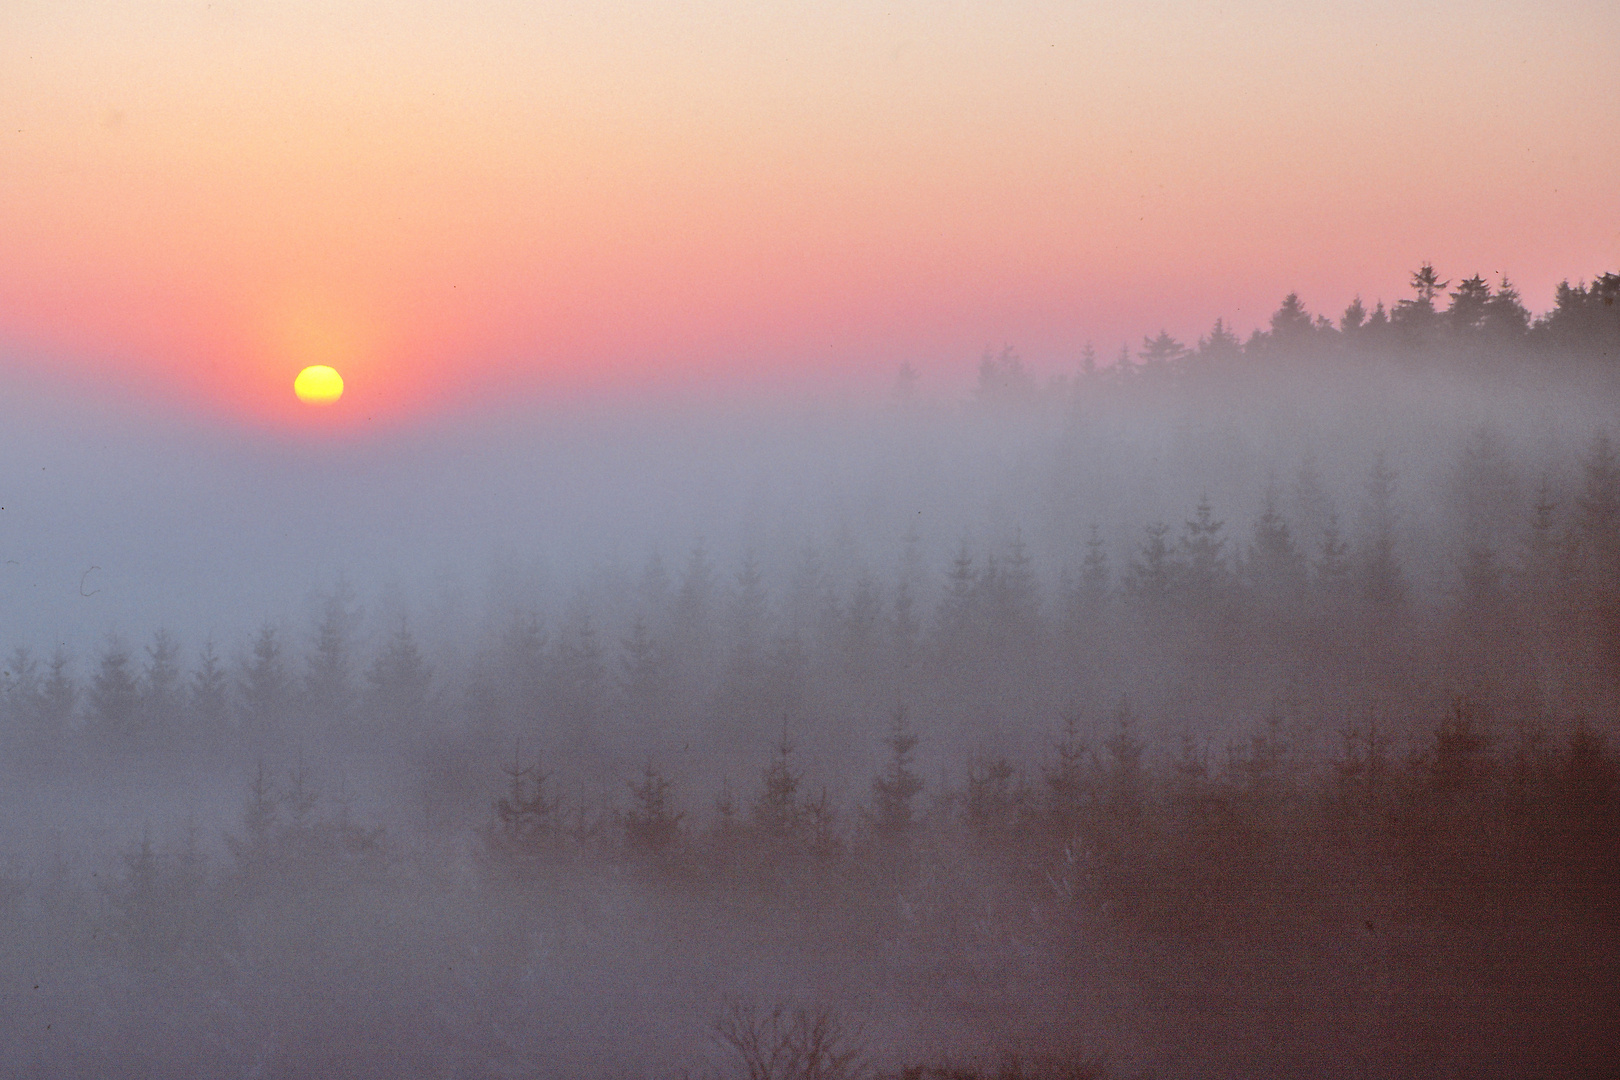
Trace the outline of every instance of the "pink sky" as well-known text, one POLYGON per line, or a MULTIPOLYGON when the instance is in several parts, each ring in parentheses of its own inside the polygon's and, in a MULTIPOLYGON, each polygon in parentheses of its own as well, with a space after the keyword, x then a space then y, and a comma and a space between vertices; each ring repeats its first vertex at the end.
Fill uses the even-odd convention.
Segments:
POLYGON ((304 363, 331 362, 347 377, 346 415, 408 416, 485 397, 756 376, 768 382, 888 378, 903 359, 942 381, 961 378, 984 347, 1014 343, 1038 370, 1066 370, 1089 338, 1105 357, 1161 326, 1190 341, 1221 315, 1247 333, 1291 290, 1333 315, 1353 296, 1400 298, 1410 269, 1429 259, 1447 276, 1508 273, 1540 311, 1558 280, 1620 267, 1620 10, 1608 3, 1114 4, 626 4, 9 0, 0 18, 0 369, 47 364, 77 381, 133 386, 212 412, 292 423, 291 378, 304 363))

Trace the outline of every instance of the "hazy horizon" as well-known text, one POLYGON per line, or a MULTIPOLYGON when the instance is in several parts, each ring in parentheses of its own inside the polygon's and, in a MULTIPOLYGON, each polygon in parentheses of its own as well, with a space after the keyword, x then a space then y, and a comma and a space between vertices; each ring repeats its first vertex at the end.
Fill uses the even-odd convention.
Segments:
POLYGON ((0 6, 0 1072, 8 1076, 940 1080, 1609 1075, 1620 1036, 1620 138, 1620 6, 1595 0, 1492 3, 811 4, 316 0, 9 0, 0 6))

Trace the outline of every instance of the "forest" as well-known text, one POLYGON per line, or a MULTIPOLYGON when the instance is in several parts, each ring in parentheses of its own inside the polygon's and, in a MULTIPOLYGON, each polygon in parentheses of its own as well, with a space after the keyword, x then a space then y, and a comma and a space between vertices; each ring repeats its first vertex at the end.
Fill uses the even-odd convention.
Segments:
POLYGON ((1620 448, 1620 273, 1558 287, 1554 309, 1532 317, 1507 279, 1446 281, 1424 264, 1406 300, 1314 316, 1294 294, 1245 341, 1221 322, 1190 346, 1161 331, 1104 363, 1087 344, 1069 370, 1038 375, 1011 348, 985 353, 971 395, 939 395, 909 362, 888 397, 783 433, 760 458, 761 493, 737 518, 659 535, 636 557, 541 569, 523 550, 490 553, 486 587, 361 589, 347 577, 279 582, 304 612, 219 641, 203 626, 109 627, 97 640, 10 642, 0 683, 0 1038, 12 1076, 703 1076, 707 1078, 1608 1075, 1620 1036, 1620 448))

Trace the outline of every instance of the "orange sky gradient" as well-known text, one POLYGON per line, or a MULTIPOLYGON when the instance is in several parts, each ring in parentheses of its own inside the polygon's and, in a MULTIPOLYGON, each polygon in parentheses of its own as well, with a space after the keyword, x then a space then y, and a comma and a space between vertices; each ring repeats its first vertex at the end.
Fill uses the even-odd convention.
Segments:
POLYGON ((401 419, 490 399, 734 381, 889 380, 902 359, 940 380, 959 379, 986 346, 1016 345, 1039 371, 1066 371, 1089 339, 1105 358, 1162 326, 1190 341, 1221 315, 1247 333, 1296 288, 1312 309, 1336 314, 1353 295, 1396 300, 1417 263, 1431 259, 1445 276, 1509 273, 1534 311, 1548 307, 1556 281, 1620 267, 1620 10, 1606 3, 1141 4, 763 4, 216 2, 9 0, 0 18, 0 371, 50 367, 73 385, 130 387, 207 412, 274 424, 315 422, 291 397, 292 376, 311 362, 338 367, 349 390, 330 414, 401 419))

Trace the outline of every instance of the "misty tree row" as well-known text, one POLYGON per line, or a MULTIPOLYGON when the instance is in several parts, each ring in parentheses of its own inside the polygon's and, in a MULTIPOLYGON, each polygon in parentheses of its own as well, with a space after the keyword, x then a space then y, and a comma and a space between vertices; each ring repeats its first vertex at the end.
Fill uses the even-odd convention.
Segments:
POLYGON ((1442 589, 1419 590, 1403 567, 1397 474, 1380 458, 1367 474, 1356 527, 1348 536, 1309 465, 1287 494, 1273 482, 1258 493, 1258 512, 1237 536, 1204 498, 1178 527, 1150 522, 1118 571, 1093 525, 1078 564, 1042 578, 1016 529, 1005 550, 975 553, 965 542, 946 567, 926 567, 911 536, 887 581, 859 567, 832 567, 808 549, 791 579, 773 591, 753 557, 723 575, 699 546, 676 576, 655 555, 637 581, 577 594, 551 627, 535 609, 498 615, 486 638, 428 661, 404 617, 363 657, 363 612, 352 589, 339 582, 301 644, 269 624, 228 663, 206 642, 188 674, 177 638, 160 629, 138 655, 117 635, 107 637, 81 683, 64 648, 42 661, 24 645, 11 654, 0 689, 4 729, 16 743, 51 741, 79 731, 109 749, 187 745, 272 745, 325 733, 413 738, 444 730, 535 735, 558 750, 587 751, 673 725, 687 733, 764 736, 783 719, 880 714, 895 700, 907 700, 932 715, 1033 720, 1076 702, 1105 709, 1111 697, 1196 660, 1212 687, 1241 686, 1272 665, 1306 698, 1345 664, 1395 664, 1386 693, 1426 666, 1456 681, 1493 666, 1498 689, 1521 708, 1528 684, 1563 686, 1564 697, 1544 707, 1603 712, 1613 701, 1620 583, 1620 465, 1606 436, 1594 440, 1580 464, 1578 490, 1560 507, 1543 484, 1531 501, 1515 494, 1499 444, 1484 430, 1464 446, 1455 476, 1456 529, 1443 540, 1453 569, 1442 589))
MULTIPOLYGON (((1388 311, 1381 300, 1369 311, 1358 295, 1336 321, 1323 314, 1312 314, 1296 292, 1285 297, 1265 329, 1255 329, 1245 342, 1221 319, 1190 347, 1164 331, 1144 338, 1139 351, 1123 344, 1111 364, 1101 364, 1094 346, 1087 342, 1080 357, 1077 391, 1100 379, 1114 386, 1173 387, 1208 377, 1229 378, 1243 369, 1259 374, 1283 365, 1305 365, 1385 358, 1411 365, 1461 365, 1464 369, 1493 361, 1587 366, 1613 373, 1620 365, 1620 273, 1602 273, 1590 283, 1564 281, 1556 288, 1554 309, 1533 317, 1506 276, 1493 286, 1480 274, 1455 282, 1440 279, 1433 266, 1426 263, 1410 277, 1414 296, 1397 301, 1388 311), (1450 299, 1443 310, 1437 301, 1444 295, 1450 299)), ((998 355, 988 353, 981 359, 977 391, 981 401, 1010 403, 1035 400, 1040 388, 1010 347, 998 355)), ((901 374, 902 389, 914 383, 915 375, 908 366, 901 374)))
POLYGON ((811 791, 793 746, 783 738, 747 787, 704 801, 675 787, 651 764, 613 801, 586 806, 560 796, 561 783, 520 758, 467 861, 446 846, 357 821, 346 798, 306 767, 255 770, 222 858, 191 829, 181 842, 134 841, 94 880, 47 869, 26 877, 0 867, 1 947, 45 987, 19 996, 7 1026, 71 1020, 79 1037, 58 1052, 251 1064, 287 1030, 334 1040, 374 1061, 426 1040, 455 1047, 465 1075, 507 1075, 512 1040, 488 1037, 478 1016, 528 1015, 645 986, 669 949, 681 980, 700 978, 678 942, 710 964, 739 948, 751 964, 791 965, 804 949, 846 965, 889 996, 959 978, 979 994, 1027 994, 1081 957, 1084 983, 1065 977, 1060 993, 1095 992, 1099 979, 1124 980, 1111 951, 1161 968, 1171 946, 1176 980, 1195 978, 1207 962, 1223 988, 1275 985, 1278 969, 1305 961, 1309 984, 1344 973, 1355 998, 1411 984, 1445 957, 1506 993, 1517 974, 1548 963, 1595 1008, 1613 992, 1579 957, 1602 946, 1620 900, 1620 765, 1598 731, 1579 723, 1561 740, 1532 725, 1493 741, 1475 705, 1460 698, 1435 717, 1414 753, 1398 753, 1376 713, 1342 729, 1340 751, 1326 764, 1304 759, 1281 717, 1220 752, 1188 739, 1173 756, 1150 753, 1127 701, 1099 726, 1069 717, 1032 776, 1000 757, 966 761, 960 784, 930 783, 915 766, 918 737, 899 709, 887 719, 886 761, 853 807, 811 791), (320 981, 337 957, 350 981, 324 992, 320 981))
MULTIPOLYGON (((891 887, 913 890, 934 877, 977 867, 1063 922, 1097 911, 1153 922, 1172 933, 1181 920, 1285 886, 1298 919, 1317 918, 1346 880, 1380 881, 1406 908, 1402 917, 1462 917, 1485 897, 1533 889, 1559 906, 1610 915, 1620 895, 1620 765, 1602 733, 1580 721, 1561 738, 1531 722, 1492 739, 1475 704, 1459 697, 1403 752, 1375 712, 1337 732, 1339 750, 1325 763, 1307 758, 1283 718, 1272 717, 1247 740, 1219 749, 1187 737, 1173 754, 1154 755, 1140 736, 1131 705, 1122 700, 1107 723, 1085 727, 1071 714, 1033 777, 1003 757, 972 758, 952 784, 929 783, 915 767, 918 737, 900 708, 887 721, 886 760, 855 806, 839 806, 824 787, 810 793, 790 739, 782 737, 748 789, 721 788, 706 805, 648 763, 617 797, 589 803, 568 800, 552 773, 519 758, 505 770, 510 788, 487 808, 472 872, 494 885, 523 891, 593 873, 592 866, 627 862, 670 884, 720 894, 775 882, 822 903, 884 906, 891 887)), ((261 764, 253 775, 239 824, 226 835, 229 859, 212 863, 192 833, 180 846, 154 844, 149 836, 125 849, 122 879, 108 888, 121 932, 139 957, 171 953, 216 920, 194 918, 210 880, 230 906, 300 891, 343 891, 386 883, 405 852, 383 828, 364 824, 302 762, 277 778, 261 764)))

